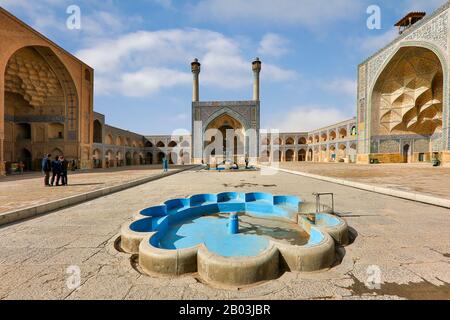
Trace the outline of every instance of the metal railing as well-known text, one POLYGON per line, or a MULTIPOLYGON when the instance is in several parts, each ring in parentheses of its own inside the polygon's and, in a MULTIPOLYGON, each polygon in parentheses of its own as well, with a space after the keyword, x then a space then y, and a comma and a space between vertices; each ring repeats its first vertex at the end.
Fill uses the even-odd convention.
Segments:
POLYGON ((316 213, 320 213, 321 209, 321 200, 320 202, 321 196, 331 196, 332 204, 332 214, 334 214, 335 213, 334 208, 334 193, 313 193, 313 197, 314 195, 316 198, 316 213))

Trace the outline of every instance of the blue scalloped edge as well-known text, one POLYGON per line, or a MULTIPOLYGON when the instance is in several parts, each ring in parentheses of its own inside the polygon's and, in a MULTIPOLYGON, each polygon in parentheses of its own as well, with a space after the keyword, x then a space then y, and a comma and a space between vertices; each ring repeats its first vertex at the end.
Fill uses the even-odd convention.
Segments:
MULTIPOLYGON (((245 212, 252 216, 262 218, 281 218, 296 221, 298 210, 298 206, 303 202, 298 196, 281 195, 275 196, 269 193, 257 192, 248 193, 232 192, 226 192, 217 194, 197 194, 187 198, 179 198, 171 199, 161 204, 144 209, 139 212, 141 216, 145 217, 131 223, 129 227, 133 232, 144 233, 157 232, 151 239, 151 245, 159 248, 159 240, 165 233, 169 229, 170 225, 182 222, 199 216, 218 213, 245 212)), ((323 232, 318 228, 311 226, 308 231, 310 235, 309 242, 303 246, 308 247, 320 244, 325 238, 323 232)), ((326 224, 331 226, 340 224, 339 218, 334 220, 327 221, 326 224)), ((333 219, 327 215, 319 215, 318 219, 333 219)))

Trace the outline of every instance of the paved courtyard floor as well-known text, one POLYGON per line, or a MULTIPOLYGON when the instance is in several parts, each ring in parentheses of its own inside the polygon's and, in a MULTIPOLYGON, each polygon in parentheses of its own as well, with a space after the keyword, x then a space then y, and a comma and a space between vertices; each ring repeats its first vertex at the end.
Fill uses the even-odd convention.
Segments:
POLYGON ((431 298, 450 299, 450 210, 399 199, 285 173, 278 173, 272 176, 264 176, 257 172, 222 173, 201 171, 187 171, 169 177, 29 220, 0 228, 0 299, 252 299, 398 299, 431 298), (284 273, 278 279, 240 290, 229 290, 214 288, 201 282, 191 275, 175 278, 145 276, 136 271, 130 255, 118 252, 114 247, 121 225, 132 218, 133 213, 144 207, 154 205, 172 197, 185 197, 196 193, 234 191, 244 192, 257 191, 297 195, 308 201, 313 201, 312 193, 331 191, 336 194, 336 210, 346 218, 356 238, 352 244, 338 250, 343 257, 342 261, 328 271, 312 273, 284 273), (363 284, 379 268, 383 283, 379 290, 371 291, 363 284), (81 286, 71 290, 67 285, 73 283, 73 272, 78 266, 81 273, 81 286))
POLYGON ((124 167, 117 168, 92 170, 85 172, 68 172, 68 179, 69 185, 66 187, 58 187, 48 188, 44 186, 44 176, 40 173, 27 173, 21 176, 9 176, 0 178, 0 213, 32 206, 67 197, 103 188, 120 184, 161 173, 162 172, 161 165, 148 166, 124 167))
POLYGON ((392 164, 370 165, 361 165, 338 163, 335 164, 327 163, 289 162, 291 163, 281 163, 280 167, 286 169, 299 171, 313 174, 355 181, 383 187, 426 194, 450 199, 450 167, 432 167, 431 164, 392 164))

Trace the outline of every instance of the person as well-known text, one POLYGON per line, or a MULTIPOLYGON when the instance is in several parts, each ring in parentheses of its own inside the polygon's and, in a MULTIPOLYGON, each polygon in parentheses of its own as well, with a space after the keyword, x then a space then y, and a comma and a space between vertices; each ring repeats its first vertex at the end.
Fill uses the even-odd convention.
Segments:
POLYGON ((56 180, 56 186, 58 186, 60 185, 61 173, 61 163, 59 160, 59 156, 57 156, 56 155, 55 160, 53 160, 51 164, 52 172, 51 186, 54 186, 55 184, 55 178, 56 180))
POLYGON ((163 171, 164 172, 170 171, 169 170, 169 160, 167 160, 167 157, 165 157, 162 159, 163 171))
POLYGON ((21 174, 25 173, 24 172, 25 165, 24 164, 22 161, 20 161, 18 166, 19 168, 20 175, 21 174))
POLYGON ((44 183, 46 187, 50 186, 50 172, 52 171, 51 158, 51 154, 48 154, 43 158, 42 163, 42 172, 43 172, 45 176, 44 179, 44 183))
POLYGON ((61 181, 63 186, 67 186, 68 184, 68 167, 69 163, 63 156, 60 157, 61 167, 61 181))
POLYGON ((245 159, 245 168, 248 169, 249 169, 249 160, 247 156, 245 159))

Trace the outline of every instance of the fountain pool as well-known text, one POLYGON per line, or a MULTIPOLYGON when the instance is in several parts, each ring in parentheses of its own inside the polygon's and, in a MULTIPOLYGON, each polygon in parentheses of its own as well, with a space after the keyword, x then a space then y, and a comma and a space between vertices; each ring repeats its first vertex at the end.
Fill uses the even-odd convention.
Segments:
POLYGON ((121 232, 121 246, 125 252, 139 254, 139 264, 143 271, 149 274, 179 275, 186 273, 197 272, 205 281, 235 286, 241 286, 277 277, 282 268, 294 271, 314 271, 329 268, 335 260, 335 242, 347 237, 334 237, 335 233, 341 235, 347 231, 347 226, 344 220, 326 213, 317 213, 315 225, 298 212, 304 201, 295 196, 279 196, 261 192, 249 193, 227 192, 218 194, 201 194, 186 198, 168 200, 163 204, 144 209, 137 213, 134 221, 123 226, 121 232), (236 226, 230 228, 233 219, 236 226))

